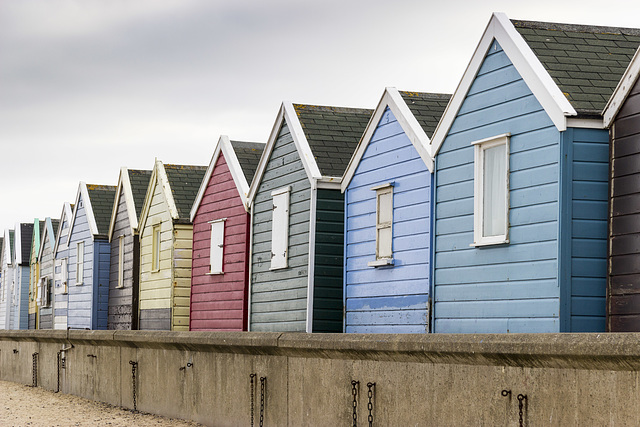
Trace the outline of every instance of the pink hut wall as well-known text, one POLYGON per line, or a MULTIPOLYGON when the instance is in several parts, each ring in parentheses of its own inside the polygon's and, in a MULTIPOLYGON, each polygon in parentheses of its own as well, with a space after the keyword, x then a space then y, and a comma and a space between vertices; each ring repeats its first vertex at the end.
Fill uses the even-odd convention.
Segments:
POLYGON ((247 299, 248 263, 249 215, 245 209, 222 152, 220 153, 200 205, 194 219, 191 300, 190 313, 190 330, 206 330, 213 331, 234 330, 239 331, 247 329, 246 321, 247 299), (209 274, 209 258, 211 225, 207 222, 227 217, 224 234, 223 274, 213 275, 209 274))

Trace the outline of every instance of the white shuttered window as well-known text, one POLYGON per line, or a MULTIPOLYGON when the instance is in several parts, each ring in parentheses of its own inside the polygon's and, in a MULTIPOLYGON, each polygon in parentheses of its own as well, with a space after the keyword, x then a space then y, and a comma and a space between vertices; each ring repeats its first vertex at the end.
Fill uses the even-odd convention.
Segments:
POLYGON ((153 226, 152 231, 152 272, 159 271, 160 267, 160 258, 161 236, 161 226, 162 225, 158 224, 153 226))
POLYGON ((117 288, 124 288, 124 235, 119 236, 118 257, 118 281, 117 288))
POLYGON ((76 273, 76 285, 83 285, 84 261, 84 242, 78 242, 77 245, 76 273))
POLYGON ((509 133, 474 142, 475 157, 474 186, 474 242, 472 246, 477 246, 508 243, 509 215, 509 133))
POLYGON ((223 272, 224 235, 224 231, 226 218, 222 219, 216 220, 210 222, 211 227, 210 250, 210 274, 222 274, 223 272))
POLYGON ((393 183, 387 183, 372 188, 376 193, 376 260, 368 263, 369 266, 376 267, 392 265, 393 263, 393 183))
POLYGON ((290 187, 289 186, 276 190, 271 193, 273 200, 272 227, 272 238, 271 269, 287 268, 288 264, 288 248, 289 226, 289 214, 290 192, 290 187))

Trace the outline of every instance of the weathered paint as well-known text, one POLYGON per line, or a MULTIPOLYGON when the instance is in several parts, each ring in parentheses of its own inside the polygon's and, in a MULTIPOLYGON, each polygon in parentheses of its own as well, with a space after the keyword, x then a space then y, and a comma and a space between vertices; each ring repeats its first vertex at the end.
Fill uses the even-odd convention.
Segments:
POLYGON ((36 291, 40 278, 40 265, 38 257, 41 243, 41 239, 44 233, 44 229, 43 229, 45 221, 35 218, 33 225, 33 230, 29 260, 30 268, 30 273, 28 297, 28 329, 38 329, 38 311, 36 301, 36 291))
POLYGON ((346 215, 345 234, 345 332, 368 333, 423 333, 428 331, 430 273, 431 219, 430 211, 432 174, 388 106, 384 112, 345 193, 346 215), (367 263, 376 260, 376 192, 371 188, 386 183, 393 183, 393 267, 370 267, 367 263))
POLYGON ((56 244, 54 248, 54 329, 67 330, 68 298, 68 247, 67 242, 70 229, 70 223, 72 215, 72 206, 68 203, 64 203, 58 232, 56 238, 56 244))
MULTIPOLYGON (((54 282, 54 259, 53 254, 56 234, 58 225, 58 221, 47 217, 45 221, 44 233, 39 254, 40 273, 40 277, 45 278, 53 284, 54 282)), ((38 326, 39 329, 53 329, 53 317, 54 303, 53 299, 54 287, 52 286, 50 290, 49 303, 46 307, 39 305, 38 310, 39 321, 38 326)))
POLYGON ((253 202, 252 249, 250 328, 253 331, 306 331, 309 263, 309 233, 311 186, 288 126, 285 120, 281 127, 253 202), (271 255, 272 203, 271 191, 291 186, 289 214, 288 268, 274 270, 270 270, 271 255))
POLYGON ((190 330, 246 330, 247 276, 248 265, 249 215, 245 208, 244 199, 239 192, 234 182, 224 153, 220 152, 196 214, 193 220, 193 252, 190 326, 190 330), (224 227, 223 274, 210 274, 211 221, 219 220, 225 218, 224 227))
POLYGON ((640 179, 640 101, 640 79, 636 81, 628 90, 627 97, 615 117, 611 128, 610 197, 609 237, 610 241, 608 258, 609 268, 607 302, 607 330, 613 332, 640 332, 640 179))

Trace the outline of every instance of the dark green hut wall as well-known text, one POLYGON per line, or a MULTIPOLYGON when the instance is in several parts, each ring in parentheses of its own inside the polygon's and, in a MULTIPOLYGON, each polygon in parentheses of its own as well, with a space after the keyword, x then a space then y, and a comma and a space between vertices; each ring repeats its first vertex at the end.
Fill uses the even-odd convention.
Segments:
POLYGON ((313 332, 343 332, 343 282, 344 218, 344 195, 339 191, 333 190, 317 189, 316 227, 314 281, 313 318, 313 332))

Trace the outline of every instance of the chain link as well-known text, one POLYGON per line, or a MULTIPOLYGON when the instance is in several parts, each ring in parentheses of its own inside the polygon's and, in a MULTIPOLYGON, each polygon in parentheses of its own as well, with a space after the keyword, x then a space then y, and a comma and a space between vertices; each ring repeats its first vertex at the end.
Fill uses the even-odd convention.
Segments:
POLYGON ((57 386, 56 393, 60 392, 60 380, 61 360, 61 355, 62 351, 58 351, 57 354, 57 386))
POLYGON ((524 407, 524 403, 527 399, 527 395, 519 394, 518 394, 517 398, 519 402, 519 426, 522 427, 524 426, 523 411, 524 407))
POLYGON ((265 395, 266 383, 267 378, 265 377, 260 377, 260 386, 261 390, 260 401, 260 411, 259 426, 261 427, 263 426, 264 418, 265 395))
POLYGON ((351 382, 352 389, 351 390, 352 398, 353 396, 352 407, 353 412, 352 415, 353 422, 352 427, 357 427, 357 397, 358 391, 359 381, 353 380, 351 382))
POLYGON ((368 422, 370 427, 373 425, 373 401, 372 403, 373 395, 373 391, 375 388, 376 383, 374 382, 369 382, 367 383, 368 391, 368 406, 367 404, 368 412, 368 422))
POLYGON ((251 387, 250 396, 250 407, 251 427, 255 426, 254 425, 254 394, 255 396, 254 387, 254 380, 257 375, 258 374, 253 373, 251 374, 250 375, 250 389, 251 387))
POLYGON ((129 362, 132 367, 132 382, 133 404, 133 411, 137 413, 137 401, 136 380, 136 372, 138 364, 139 363, 131 360, 129 362))
POLYGON ((38 352, 34 352, 32 355, 32 387, 37 387, 37 379, 38 359, 38 352))

